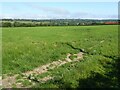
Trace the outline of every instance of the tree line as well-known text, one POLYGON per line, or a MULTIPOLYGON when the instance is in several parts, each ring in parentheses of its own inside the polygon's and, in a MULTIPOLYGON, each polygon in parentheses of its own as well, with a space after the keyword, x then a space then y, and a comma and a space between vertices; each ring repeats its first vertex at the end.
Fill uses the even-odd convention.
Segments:
POLYGON ((92 20, 88 19, 59 19, 53 20, 55 19, 51 20, 34 20, 20 19, 13 19, 15 20, 11 19, 3 19, 1 20, 0 21, 0 27, 30 27, 45 26, 77 26, 92 25, 113 25, 118 24, 118 20, 94 20, 90 19, 92 20))

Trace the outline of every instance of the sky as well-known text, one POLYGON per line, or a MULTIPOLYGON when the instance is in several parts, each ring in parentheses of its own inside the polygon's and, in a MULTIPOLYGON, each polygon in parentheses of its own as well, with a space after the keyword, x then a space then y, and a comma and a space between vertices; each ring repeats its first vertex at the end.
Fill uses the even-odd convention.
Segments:
POLYGON ((117 19, 118 17, 118 3, 116 2, 2 2, 1 5, 1 11, 0 18, 4 18, 27 19, 117 19))

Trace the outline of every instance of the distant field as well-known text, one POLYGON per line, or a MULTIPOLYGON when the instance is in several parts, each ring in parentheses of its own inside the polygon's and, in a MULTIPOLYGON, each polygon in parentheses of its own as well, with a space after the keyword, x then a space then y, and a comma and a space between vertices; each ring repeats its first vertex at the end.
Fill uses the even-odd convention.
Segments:
POLYGON ((2 40, 3 38, 2 47, 3 51, 2 52, 3 57, 2 64, 3 62, 2 70, 3 76, 6 75, 10 75, 19 74, 27 71, 32 70, 35 68, 54 61, 65 58, 68 53, 74 54, 75 53, 79 53, 79 49, 81 49, 87 52, 84 56, 84 60, 80 62, 70 63, 64 65, 60 67, 54 69, 42 75, 43 76, 38 75, 39 78, 48 75, 55 77, 54 80, 51 80, 44 84, 45 83, 36 83, 33 87, 47 88, 49 87, 54 88, 75 87, 73 88, 86 87, 119 87, 118 78, 118 68, 117 64, 118 52, 118 26, 116 25, 100 25, 98 26, 70 26, 38 27, 27 27, 3 28, 2 33, 2 40))

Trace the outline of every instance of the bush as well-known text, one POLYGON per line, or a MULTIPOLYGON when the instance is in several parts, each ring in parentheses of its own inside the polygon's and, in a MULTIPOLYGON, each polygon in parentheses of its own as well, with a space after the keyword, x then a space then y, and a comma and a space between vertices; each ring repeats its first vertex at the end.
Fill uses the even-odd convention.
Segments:
POLYGON ((11 27, 12 25, 12 23, 10 22, 2 22, 2 27, 11 27))

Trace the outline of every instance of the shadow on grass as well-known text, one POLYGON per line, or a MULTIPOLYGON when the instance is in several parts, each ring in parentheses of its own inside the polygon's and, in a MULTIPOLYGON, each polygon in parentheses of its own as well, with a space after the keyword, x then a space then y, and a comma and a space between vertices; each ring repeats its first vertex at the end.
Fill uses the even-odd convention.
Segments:
POLYGON ((91 76, 86 79, 80 79, 79 82, 79 86, 76 88, 120 88, 120 69, 119 71, 120 67, 120 61, 119 63, 120 58, 116 58, 118 59, 112 59, 116 61, 115 62, 112 66, 111 71, 110 71, 105 74, 101 74, 93 71, 92 73, 91 71, 91 76))
MULTIPOLYGON (((40 85, 40 87, 45 85, 45 84, 49 86, 50 88, 51 86, 51 84, 56 86, 56 87, 64 89, 64 90, 69 89, 73 87, 79 90, 81 88, 115 88, 119 89, 120 87, 120 68, 119 70, 120 66, 120 61, 119 63, 120 58, 114 57, 116 58, 112 58, 112 61, 112 62, 107 62, 107 60, 105 64, 102 64, 106 71, 105 73, 100 73, 93 71, 90 72, 90 77, 88 77, 85 79, 78 78, 80 79, 78 80, 68 81, 68 79, 66 82, 66 79, 60 77, 60 78, 57 77, 56 79, 52 80, 49 81, 42 85, 43 84, 38 84, 38 88, 40 85), (114 63, 113 60, 115 61, 114 63)), ((68 78, 70 78, 69 76, 68 78)), ((72 80, 72 78, 70 79, 72 80)))
MULTIPOLYGON (((90 75, 91 76, 85 79, 79 79, 78 82, 78 86, 76 86, 77 89, 82 88, 118 88, 116 89, 120 88, 120 72, 119 67, 120 69, 120 64, 119 60, 120 58, 113 58, 115 59, 112 59, 116 61, 113 63, 108 63, 106 64, 109 66, 109 64, 112 66, 110 67, 105 67, 106 70, 110 70, 105 72, 107 73, 104 74, 92 71, 91 71, 90 75)), ((72 87, 71 83, 67 82, 65 82, 61 79, 62 80, 54 81, 54 83, 58 85, 59 88, 64 88, 69 89, 67 88, 72 88, 72 87)))

